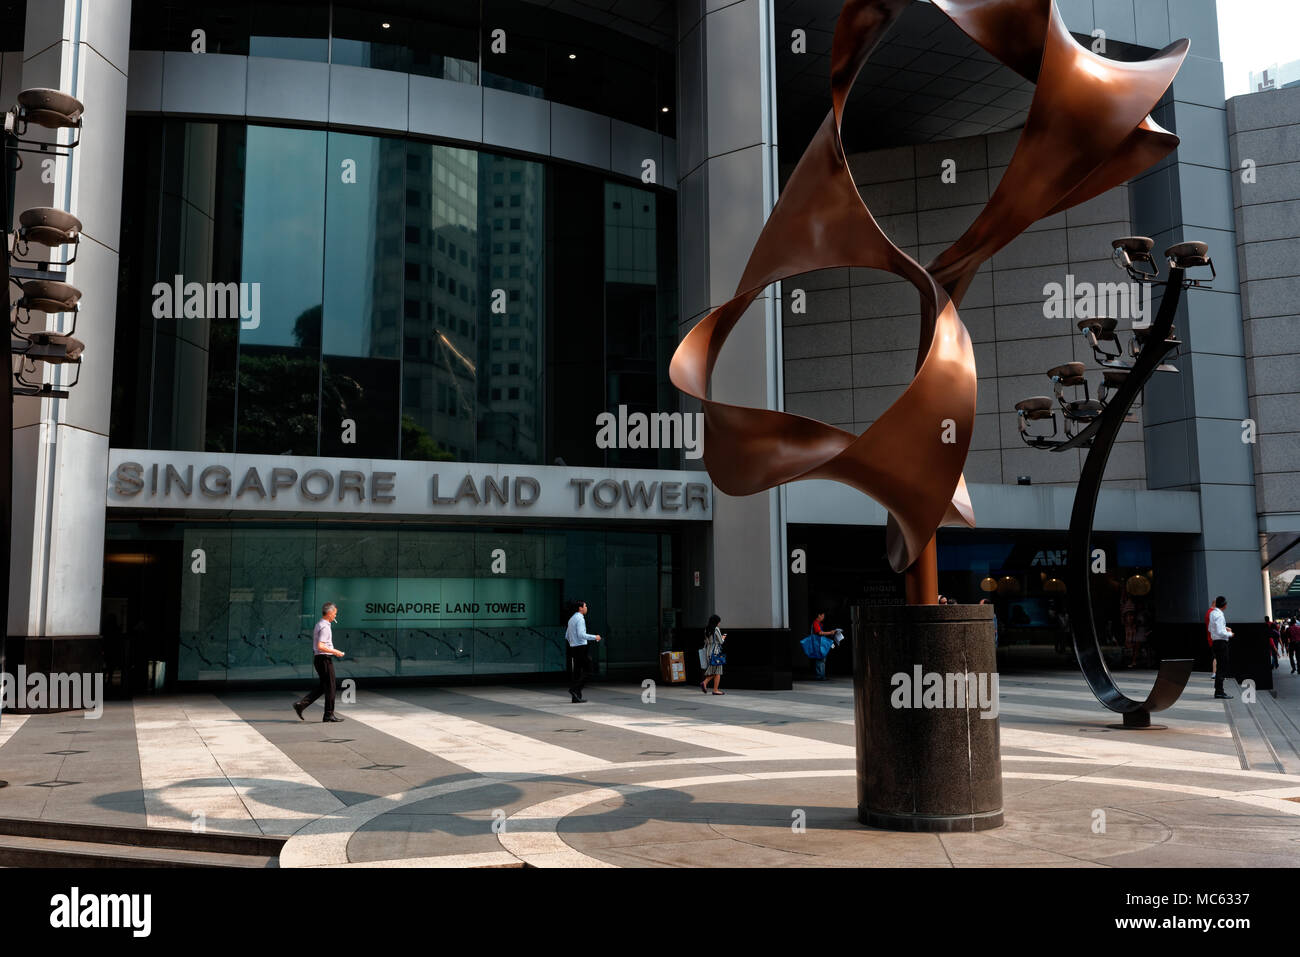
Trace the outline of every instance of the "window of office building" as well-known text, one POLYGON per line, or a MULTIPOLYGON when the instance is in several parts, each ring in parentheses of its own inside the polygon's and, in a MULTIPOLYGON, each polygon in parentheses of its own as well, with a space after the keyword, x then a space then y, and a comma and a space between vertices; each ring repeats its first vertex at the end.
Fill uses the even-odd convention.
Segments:
POLYGON ((389 0, 381 3, 333 4, 332 62, 412 73, 460 82, 478 82, 478 12, 474 4, 430 4, 424 0, 389 0))
POLYGON ((627 28, 523 0, 484 0, 480 3, 430 2, 423 0, 357 0, 335 3, 322 0, 134 0, 131 6, 131 50, 199 52, 320 62, 401 72, 504 90, 593 111, 673 137, 675 120, 675 4, 669 3, 628 14, 627 28))
POLYGON ((672 204, 653 191, 616 184, 597 172, 401 138, 256 125, 133 118, 128 123, 117 341, 114 395, 110 441, 118 447, 426 460, 543 463, 562 455, 572 465, 675 466, 675 452, 596 449, 594 415, 621 402, 672 411, 677 395, 665 387, 668 359, 676 342, 672 204), (498 194, 519 198, 508 239, 488 212, 498 194), (613 187, 627 216, 607 202, 613 187), (165 288, 163 317, 153 290, 165 288))
POLYGON ((198 53, 196 46, 201 40, 204 52, 326 62, 329 56, 329 4, 312 0, 177 0, 133 0, 131 7, 131 49, 136 50, 165 50, 198 53))
POLYGON ((322 131, 248 127, 244 183, 241 281, 258 292, 259 316, 240 322, 236 427, 236 451, 270 454, 314 455, 318 452, 320 376, 325 235, 326 134, 322 131))
POLYGON ((403 219, 406 196, 406 145, 404 140, 330 132, 328 138, 324 289, 322 345, 320 454, 397 459, 400 398, 393 385, 399 378, 403 314, 418 310, 405 310, 406 265, 414 255, 412 246, 403 244, 403 219))

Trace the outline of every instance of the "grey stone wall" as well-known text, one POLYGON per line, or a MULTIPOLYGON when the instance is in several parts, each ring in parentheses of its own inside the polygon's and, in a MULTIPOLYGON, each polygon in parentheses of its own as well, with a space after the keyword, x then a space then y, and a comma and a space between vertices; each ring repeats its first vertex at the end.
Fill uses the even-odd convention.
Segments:
MULTIPOLYGON (((1028 449, 1018 437, 1014 404, 1027 396, 1052 394, 1046 370, 1068 360, 1085 362, 1093 397, 1102 375, 1072 318, 1045 318, 1043 287, 1073 274, 1077 282, 1118 282, 1127 279, 1110 261, 1110 240, 1131 233, 1127 187, 1119 187, 1104 196, 1038 223, 983 266, 959 310, 974 342, 979 384, 976 424, 965 475, 968 483, 1015 484, 1019 475, 1030 475, 1035 484, 1074 485, 1081 469, 1082 451, 1055 453, 1028 449)), ((900 395, 911 380, 917 351, 919 301, 913 286, 887 273, 845 268, 805 275, 783 283, 785 408, 860 433, 900 395), (807 311, 799 315, 792 307, 797 289, 806 291, 807 311)), ((893 242, 924 264, 957 239, 974 220, 1000 182, 1018 139, 1019 131, 851 155, 850 165, 866 204, 893 242), (941 167, 946 158, 957 162, 955 183, 941 182, 941 167)), ((1147 487, 1141 424, 1126 424, 1110 460, 1105 483, 1113 487, 1147 487)))
MULTIPOLYGON (((1300 522, 1300 313, 1300 87, 1237 97, 1227 102, 1230 151, 1234 168, 1233 191, 1250 413, 1257 425, 1257 441, 1253 448, 1258 511, 1265 525, 1276 524, 1287 512, 1300 522), (1253 160, 1253 182, 1244 182, 1242 164, 1253 160)), ((1280 521, 1279 527, 1295 528, 1295 522, 1280 521)))

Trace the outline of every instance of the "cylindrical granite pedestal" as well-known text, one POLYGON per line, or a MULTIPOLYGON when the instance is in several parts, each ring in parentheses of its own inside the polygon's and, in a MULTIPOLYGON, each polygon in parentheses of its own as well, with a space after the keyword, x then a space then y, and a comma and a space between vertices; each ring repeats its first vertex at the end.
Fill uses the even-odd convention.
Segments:
POLYGON ((903 606, 855 606, 852 612, 858 805, 859 821, 870 826, 903 831, 978 831, 1003 825, 998 715, 998 683, 992 606, 985 605, 907 605, 903 606))

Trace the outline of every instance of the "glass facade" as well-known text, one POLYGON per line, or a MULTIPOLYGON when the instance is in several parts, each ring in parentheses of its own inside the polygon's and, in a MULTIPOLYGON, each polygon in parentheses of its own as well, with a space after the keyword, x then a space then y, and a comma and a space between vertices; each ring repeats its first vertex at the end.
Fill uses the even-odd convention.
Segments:
POLYGON ((335 3, 307 0, 133 0, 131 49, 193 52, 200 30, 206 52, 322 62, 397 71, 507 90, 585 109, 673 137, 675 128, 675 3, 646 3, 620 25, 607 22, 618 17, 601 11, 594 17, 573 15, 525 0, 373 0, 369 2, 335 3))
POLYGON ((596 415, 617 408, 672 411, 679 405, 666 373, 676 339, 675 204, 648 190, 587 170, 402 138, 234 123, 141 119, 129 119, 111 438, 114 447, 508 463, 676 467, 671 450, 601 450, 595 446, 596 415))
POLYGON ((311 678, 310 635, 325 600, 339 605, 334 641, 348 655, 338 663, 339 677, 447 676, 564 671, 565 602, 572 598, 588 601, 588 629, 607 638, 599 652, 603 668, 653 667, 660 649, 662 609, 673 607, 675 535, 650 531, 446 529, 403 526, 338 527, 325 524, 170 524, 111 522, 108 531, 105 599, 122 633, 133 635, 181 681, 311 678), (505 551, 507 574, 488 574, 497 548, 505 551), (197 574, 188 556, 202 548, 206 567, 197 574), (178 607, 156 598, 179 594, 178 607))
MULTIPOLYGON (((1017 533, 939 529, 938 540, 939 593, 963 604, 976 604, 985 598, 994 606, 999 625, 999 655, 1004 665, 1018 661, 1076 666, 1069 623, 1065 564, 1067 546, 1065 533, 1025 531, 1017 533)), ((790 548, 803 548, 810 559, 807 574, 789 574, 791 627, 803 635, 818 611, 826 611, 828 621, 845 628, 852 604, 903 604, 903 577, 892 572, 885 559, 885 530, 872 528, 837 529, 825 526, 789 526, 790 548)), ((1091 583, 1095 620, 1105 652, 1118 663, 1130 661, 1135 649, 1146 655, 1163 637, 1156 615, 1157 582, 1152 571, 1152 536, 1097 533, 1092 544, 1106 553, 1106 572, 1094 574, 1091 583)))

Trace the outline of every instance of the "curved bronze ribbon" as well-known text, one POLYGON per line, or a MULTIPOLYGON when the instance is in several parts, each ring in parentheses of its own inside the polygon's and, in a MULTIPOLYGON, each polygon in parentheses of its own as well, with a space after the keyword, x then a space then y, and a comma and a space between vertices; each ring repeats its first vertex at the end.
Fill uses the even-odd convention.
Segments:
POLYGON ((1143 63, 1123 63, 1104 59, 1077 45, 1049 0, 933 0, 934 4, 989 53, 1038 84, 1019 145, 992 199, 963 236, 926 268, 886 238, 860 197, 847 164, 841 134, 844 107, 856 76, 873 48, 911 0, 847 0, 837 22, 831 51, 831 110, 798 163, 759 236, 733 298, 708 314, 683 338, 670 364, 670 379, 679 390, 701 400, 705 421, 704 464, 718 489, 729 495, 748 495, 801 479, 832 479, 875 497, 889 512, 887 544, 891 566, 900 573, 913 564, 941 524, 976 524, 962 473, 974 426, 977 382, 972 343, 956 309, 978 267, 1038 219, 1083 202, 1128 179, 1173 149, 1178 140, 1155 125, 1148 114, 1173 79, 1188 46, 1183 40, 1143 63), (844 266, 880 269, 903 277, 919 291, 921 325, 914 379, 902 395, 860 437, 801 415, 725 404, 709 398, 711 376, 725 339, 765 286, 806 272, 844 266))

